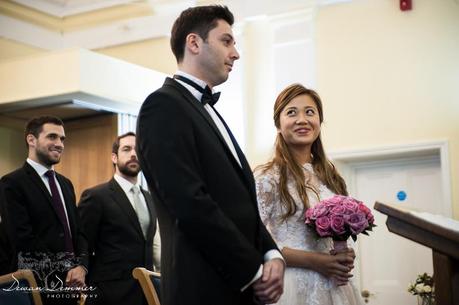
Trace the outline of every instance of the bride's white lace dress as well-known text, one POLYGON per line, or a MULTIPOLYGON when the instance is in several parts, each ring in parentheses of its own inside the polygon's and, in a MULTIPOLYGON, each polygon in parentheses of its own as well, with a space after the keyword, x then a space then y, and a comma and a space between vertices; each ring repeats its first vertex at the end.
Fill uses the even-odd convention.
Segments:
MULTIPOLYGON (((277 168, 273 168, 264 173, 260 169, 255 172, 256 185, 259 209, 262 220, 280 248, 286 247, 308 251, 329 253, 332 247, 332 240, 328 238, 316 239, 315 233, 304 224, 304 211, 293 181, 288 182, 288 189, 298 207, 296 214, 285 221, 281 221, 281 216, 285 213, 285 209, 280 203, 280 195, 278 189, 279 174, 277 168)), ((364 305, 357 289, 351 281, 346 286, 336 286, 333 281, 314 271, 308 269, 288 267, 285 272, 284 283, 284 292, 280 300, 275 304, 290 305, 364 305)), ((309 185, 313 186, 320 196, 321 201, 334 195, 325 185, 321 183, 315 175, 311 164, 307 163, 303 166, 305 175, 309 185)), ((313 206, 320 200, 313 192, 308 190, 309 205, 313 206)))

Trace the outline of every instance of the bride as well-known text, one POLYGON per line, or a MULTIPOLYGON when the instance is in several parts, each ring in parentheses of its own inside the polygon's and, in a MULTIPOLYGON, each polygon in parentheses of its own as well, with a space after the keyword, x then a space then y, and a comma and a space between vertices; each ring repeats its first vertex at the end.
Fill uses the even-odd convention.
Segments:
POLYGON ((352 248, 337 252, 331 249, 333 245, 331 238, 318 238, 315 234, 304 222, 305 210, 318 202, 335 194, 347 195, 346 183, 326 157, 322 144, 320 134, 323 117, 322 103, 317 93, 298 84, 293 84, 284 89, 277 98, 274 107, 274 122, 278 132, 275 147, 275 154, 273 160, 255 169, 255 175, 259 208, 261 218, 281 250, 287 265, 284 280, 284 293, 277 304, 292 305, 318 304, 323 305, 361 305, 363 302, 351 280, 351 272, 355 256, 352 248))

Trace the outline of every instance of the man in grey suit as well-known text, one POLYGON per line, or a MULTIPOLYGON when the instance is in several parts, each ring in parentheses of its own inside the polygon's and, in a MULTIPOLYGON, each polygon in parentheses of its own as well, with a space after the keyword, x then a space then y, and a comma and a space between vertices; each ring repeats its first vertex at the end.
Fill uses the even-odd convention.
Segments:
POLYGON ((88 295, 87 304, 125 304, 136 305, 147 304, 139 285, 132 277, 132 269, 136 267, 144 267, 153 271, 153 241, 156 230, 156 216, 151 195, 140 187, 138 181, 138 175, 140 168, 135 149, 135 133, 129 132, 118 137, 113 145, 112 160, 115 170, 114 177, 108 182, 86 190, 82 194, 79 206, 79 210, 84 232, 87 236, 90 256, 88 279, 89 285, 96 288, 95 293, 88 295))

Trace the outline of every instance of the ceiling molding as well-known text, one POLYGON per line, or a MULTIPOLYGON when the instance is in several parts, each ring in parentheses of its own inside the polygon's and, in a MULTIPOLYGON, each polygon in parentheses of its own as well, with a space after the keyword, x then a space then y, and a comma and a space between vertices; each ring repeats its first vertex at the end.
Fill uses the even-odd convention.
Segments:
MULTIPOLYGON (((79 47, 89 49, 99 49, 143 40, 159 38, 169 35, 172 24, 181 11, 186 8, 202 2, 194 0, 146 0, 142 1, 124 0, 36 0, 14 0, 15 3, 8 1, 8 14, 0 14, 0 37, 16 41, 46 50, 55 50, 65 48, 79 47), (18 14, 14 17, 14 6, 27 5, 32 6, 33 2, 35 6, 39 3, 50 5, 54 3, 73 3, 73 7, 79 3, 82 8, 94 10, 96 4, 105 6, 108 17, 99 11, 85 14, 77 17, 70 17, 63 21, 62 25, 58 31, 38 25, 30 20, 35 15, 27 13, 27 8, 18 9, 18 14), (112 6, 125 4, 131 18, 125 18, 121 12, 125 12, 122 7, 116 8, 112 6), (64 30, 66 21, 71 29, 78 28, 78 24, 86 24, 86 27, 68 31, 64 30), (149 8, 154 15, 139 15, 142 11, 139 6, 146 10, 149 8), (16 17, 21 15, 28 16, 26 20, 16 17), (94 3, 90 7, 88 3, 94 3)), ((352 0, 314 0, 300 1, 296 0, 268 1, 222 0, 221 4, 228 5, 234 13, 239 23, 254 16, 264 15, 287 22, 285 17, 296 19, 313 13, 317 5, 328 5, 352 0)), ((48 16, 45 20, 56 18, 48 16)))
POLYGON ((63 34, 63 44, 65 48, 74 47, 80 47, 88 49, 97 49, 149 39, 163 37, 169 34, 172 25, 177 15, 175 14, 164 16, 155 16, 141 17, 123 21, 112 23, 108 25, 100 26, 81 31, 75 31, 63 34))
MULTIPOLYGON (((123 1, 127 3, 124 8, 105 8, 106 15, 99 12, 88 13, 77 17, 72 17, 62 20, 60 30, 54 30, 47 26, 43 26, 36 22, 36 18, 41 20, 41 13, 22 7, 18 4, 6 1, 7 14, 0 14, 0 37, 47 50, 78 47, 89 49, 97 49, 144 40, 168 36, 173 23, 181 11, 196 4, 196 0, 148 0, 139 2, 123 1), (74 28, 85 20, 86 27, 69 31, 65 30, 66 26, 74 28), (145 11, 150 14, 145 16, 145 11)), ((69 2, 89 2, 89 0, 70 0, 69 2)), ((18 0, 18 2, 30 3, 35 1, 18 0)), ((44 21, 56 18, 47 16, 44 21)), ((47 3, 52 2, 47 0, 40 0, 47 3)), ((66 0, 57 0, 62 2, 66 0)), ((0 13, 2 8, 0 4, 0 13)))
POLYGON ((0 14, 6 16, 30 23, 34 25, 38 26, 58 32, 61 30, 62 19, 58 18, 42 12, 33 9, 14 2, 8 1, 0 1, 0 14))
POLYGON ((90 49, 96 49, 143 40, 163 37, 169 34, 172 25, 176 17, 176 14, 168 14, 170 15, 141 17, 116 22, 87 29, 65 33, 60 33, 43 28, 8 16, 0 15, 0 36, 12 40, 36 47, 48 50, 55 50, 64 48, 79 47, 90 49))
POLYGON ((136 0, 95 0, 89 1, 81 0, 77 1, 77 0, 70 1, 62 0, 58 1, 40 0, 10 0, 12 1, 50 15, 60 18, 68 17, 73 15, 85 13, 97 10, 104 9, 125 4, 136 2, 136 0))
MULTIPOLYGON (((157 8, 145 1, 110 7, 103 9, 95 10, 82 14, 60 18, 51 15, 17 3, 9 1, 0 1, 0 14, 7 16, 26 22, 58 32, 68 32, 76 30, 81 30, 96 26, 107 24, 114 22, 140 17, 150 16, 154 15, 157 8)), ((68 0, 71 2, 83 0, 68 0)))
POLYGON ((4 38, 8 39, 43 49, 50 50, 54 50, 62 48, 63 42, 62 34, 39 26, 4 15, 0 15, 0 36, 4 38))

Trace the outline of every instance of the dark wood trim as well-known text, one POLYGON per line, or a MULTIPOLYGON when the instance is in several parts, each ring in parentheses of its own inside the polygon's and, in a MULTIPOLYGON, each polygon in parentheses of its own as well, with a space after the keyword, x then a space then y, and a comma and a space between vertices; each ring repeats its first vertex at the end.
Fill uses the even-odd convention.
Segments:
POLYGON ((389 205, 378 202, 375 202, 374 209, 388 216, 386 224, 389 231, 426 246, 432 249, 433 253, 434 278, 436 294, 436 305, 446 305, 459 304, 459 233, 426 220, 418 217, 408 211, 389 205))

